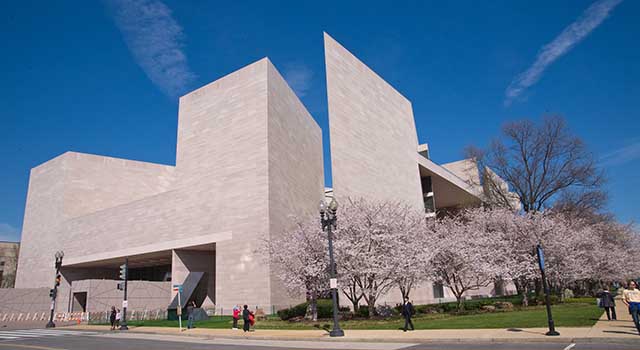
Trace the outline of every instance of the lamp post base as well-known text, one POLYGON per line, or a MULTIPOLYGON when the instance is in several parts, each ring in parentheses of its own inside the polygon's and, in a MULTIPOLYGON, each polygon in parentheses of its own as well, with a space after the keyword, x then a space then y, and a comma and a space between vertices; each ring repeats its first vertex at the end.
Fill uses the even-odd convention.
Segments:
POLYGON ((53 321, 49 321, 46 325, 46 328, 55 328, 55 323, 53 321))
POLYGON ((553 331, 549 331, 546 333, 544 334, 547 336, 559 336, 560 334, 560 333, 554 330, 553 331))
POLYGON ((334 329, 330 331, 330 337, 340 337, 344 336, 344 332, 343 330, 338 328, 339 329, 334 329))

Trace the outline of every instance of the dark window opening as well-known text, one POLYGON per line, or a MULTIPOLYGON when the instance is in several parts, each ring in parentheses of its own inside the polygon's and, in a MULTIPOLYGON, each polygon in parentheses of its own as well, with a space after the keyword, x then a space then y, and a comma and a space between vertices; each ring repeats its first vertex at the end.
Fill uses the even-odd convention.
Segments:
POLYGON ((434 284, 433 282, 433 292, 434 298, 438 299, 440 298, 444 298, 444 287, 442 283, 435 282, 434 284))

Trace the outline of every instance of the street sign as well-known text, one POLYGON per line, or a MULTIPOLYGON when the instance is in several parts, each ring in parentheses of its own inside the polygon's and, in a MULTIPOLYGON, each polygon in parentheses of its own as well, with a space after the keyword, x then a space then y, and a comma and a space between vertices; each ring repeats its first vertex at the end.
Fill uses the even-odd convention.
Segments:
POLYGON ((335 278, 331 278, 330 281, 330 288, 333 289, 337 289, 337 279, 335 278))
POLYGON ((182 293, 183 291, 183 285, 181 284, 175 284, 177 285, 173 285, 173 290, 174 292, 178 292, 182 293))
POLYGON ((128 306, 128 302, 127 300, 123 300, 122 305, 123 308, 127 308, 128 306))
POLYGON ((544 254, 541 245, 537 245, 536 249, 537 251, 538 260, 540 269, 543 271, 544 271, 544 254))

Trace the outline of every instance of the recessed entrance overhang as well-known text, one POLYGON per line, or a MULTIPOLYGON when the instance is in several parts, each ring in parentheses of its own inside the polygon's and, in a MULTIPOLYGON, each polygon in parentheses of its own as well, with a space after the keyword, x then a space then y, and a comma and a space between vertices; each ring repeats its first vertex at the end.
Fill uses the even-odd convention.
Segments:
POLYGON ((474 186, 468 183, 446 169, 421 155, 417 154, 417 158, 420 175, 422 177, 431 176, 432 186, 436 201, 436 207, 441 208, 474 206, 482 204, 481 197, 482 189, 478 186, 474 186))
POLYGON ((76 252, 65 252, 64 267, 74 267, 101 261, 122 261, 126 257, 130 257, 170 251, 174 249, 191 249, 191 247, 206 246, 218 242, 231 239, 232 235, 231 231, 225 231, 212 234, 197 236, 187 239, 160 242, 146 245, 127 248, 102 253, 80 256, 76 255, 76 252))
MULTIPOLYGON (((128 258, 128 263, 130 268, 136 268, 157 266, 168 265, 172 265, 172 249, 158 251, 132 255, 114 257, 109 259, 105 259, 74 263, 65 263, 64 268, 112 268, 116 269, 123 263, 125 258, 128 258)), ((206 244, 186 247, 180 247, 180 249, 195 251, 215 251, 215 243, 206 244)))

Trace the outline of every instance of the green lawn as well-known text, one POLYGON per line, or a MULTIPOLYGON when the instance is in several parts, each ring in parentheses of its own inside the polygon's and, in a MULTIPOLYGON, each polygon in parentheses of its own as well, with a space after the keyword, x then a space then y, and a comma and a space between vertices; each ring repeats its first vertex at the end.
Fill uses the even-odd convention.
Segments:
MULTIPOLYGON (((421 315, 416 316, 413 320, 416 329, 458 329, 481 328, 516 328, 547 327, 547 321, 545 306, 536 306, 523 309, 517 309, 513 311, 503 312, 482 313, 466 315, 439 314, 421 315)), ((602 314, 602 310, 597 307, 594 302, 590 303, 575 303, 553 305, 552 310, 556 327, 583 327, 592 326, 602 314)), ((280 320, 276 317, 271 317, 267 320, 259 321, 256 325, 256 329, 316 329, 331 324, 331 320, 321 320, 317 322, 298 322, 294 323, 280 320)), ((403 320, 397 317, 383 320, 353 320, 341 322, 342 329, 397 329, 403 325, 403 320)), ((215 316, 206 321, 200 321, 195 324, 199 328, 230 328, 232 323, 230 316, 215 316)), ((128 325, 137 326, 178 327, 178 321, 159 320, 161 321, 131 321, 128 325)), ((183 326, 187 324, 183 321, 183 326)))

